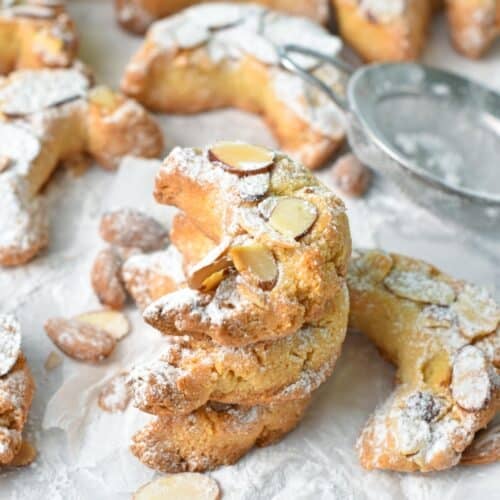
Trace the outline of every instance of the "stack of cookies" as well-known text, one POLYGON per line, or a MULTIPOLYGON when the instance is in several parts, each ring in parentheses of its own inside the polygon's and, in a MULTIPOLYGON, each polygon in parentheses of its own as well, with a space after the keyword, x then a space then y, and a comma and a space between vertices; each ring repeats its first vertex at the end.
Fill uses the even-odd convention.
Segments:
POLYGON ((165 348, 155 359, 133 369, 131 379, 135 406, 156 416, 155 420, 133 437, 132 451, 145 464, 162 471, 200 471, 235 462, 254 445, 262 446, 275 442, 298 424, 308 405, 312 394, 331 374, 345 336, 348 317, 348 298, 345 275, 351 248, 348 224, 343 203, 306 169, 283 154, 243 143, 221 142, 203 150, 175 148, 157 174, 155 196, 158 202, 179 208, 171 233, 172 247, 160 253, 134 256, 126 262, 123 272, 125 282, 134 297, 145 308, 144 319, 165 335, 165 348))

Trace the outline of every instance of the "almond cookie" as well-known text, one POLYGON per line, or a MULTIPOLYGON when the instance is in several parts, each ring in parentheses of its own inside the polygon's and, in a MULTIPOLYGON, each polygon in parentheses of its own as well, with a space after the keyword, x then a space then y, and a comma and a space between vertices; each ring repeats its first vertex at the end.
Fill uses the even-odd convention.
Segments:
POLYGON ((356 253, 351 262, 348 278, 348 283, 351 299, 350 326, 361 331, 374 341, 385 357, 397 366, 397 388, 376 411, 365 426, 358 442, 358 449, 362 465, 369 469, 375 468, 426 472, 446 469, 456 465, 478 430, 482 429, 494 416, 499 406, 500 328, 500 309, 486 291, 445 275, 430 265, 418 260, 374 250, 356 253))
POLYGON ((167 158, 156 179, 155 196, 158 202, 178 206, 217 246, 191 272, 188 278, 189 287, 167 295, 150 305, 144 312, 145 320, 163 333, 182 335, 187 332, 207 335, 220 344, 240 346, 260 341, 277 339, 295 332, 304 325, 320 320, 331 308, 339 290, 343 288, 346 266, 350 253, 350 235, 344 204, 302 166, 281 153, 241 143, 219 143, 202 150, 175 148, 167 158))
MULTIPOLYGON (((308 19, 284 15, 256 5, 239 5, 222 3, 197 5, 151 26, 144 43, 128 65, 122 80, 122 90, 153 110, 168 113, 192 113, 226 107, 236 107, 262 116, 273 131, 280 147, 312 169, 321 166, 341 144, 345 135, 343 113, 326 95, 300 77, 281 66, 277 46, 296 43, 296 34, 300 33, 302 44, 332 57, 341 50, 341 41, 308 19)), ((331 66, 319 64, 317 59, 301 56, 294 56, 296 62, 342 93, 344 86, 343 77, 331 66)))
POLYGON ((61 161, 85 153, 90 154, 106 168, 115 168, 122 157, 128 154, 150 157, 159 155, 162 149, 162 137, 160 129, 149 114, 137 103, 104 87, 93 87, 87 76, 77 69, 50 69, 37 71, 25 70, 12 73, 7 78, 0 78, 0 135, 3 139, 0 145, 0 154, 4 167, 0 173, 0 192, 7 194, 0 198, 0 205, 6 205, 2 211, 0 226, 10 228, 0 236, 0 265, 16 265, 24 263, 33 258, 47 243, 48 239, 46 219, 39 193, 61 161))
POLYGON ((20 326, 16 319, 9 315, 0 315, 0 365, 2 373, 0 377, 0 466, 10 465, 21 449, 22 443, 22 433, 33 398, 35 387, 33 379, 25 358, 20 349, 20 341, 21 333, 20 326))
MULTIPOLYGON (((162 18, 169 16, 192 5, 203 2, 208 0, 170 0, 166 2, 163 0, 115 0, 115 8, 118 22, 125 29, 138 34, 144 33, 153 21, 162 18)), ((284 11, 294 15, 305 16, 322 23, 326 23, 328 19, 328 0, 256 0, 252 3, 258 3, 269 7, 273 9, 284 11)))
POLYGON ((432 2, 428 0, 394 0, 390 1, 368 0, 332 0, 341 34, 344 40, 355 49, 365 61, 397 61, 418 59, 427 41, 428 29, 431 20, 432 2))
POLYGON ((158 417, 140 431, 134 435, 131 446, 132 453, 146 465, 158 471, 165 472, 206 471, 220 466, 233 464, 254 446, 263 447, 274 443, 296 427, 308 406, 309 398, 267 406, 258 406, 248 407, 210 403, 186 416, 158 417))
POLYGON ((479 58, 490 47, 493 42, 500 34, 500 0, 447 0, 447 14, 450 27, 450 34, 455 47, 461 53, 471 58, 479 58))
POLYGON ((46 67, 65 67, 70 66, 75 58, 78 47, 75 25, 68 16, 62 3, 35 1, 18 1, 14 0, 7 2, 8 7, 0 9, 0 74, 7 74, 17 69, 36 69, 46 67))

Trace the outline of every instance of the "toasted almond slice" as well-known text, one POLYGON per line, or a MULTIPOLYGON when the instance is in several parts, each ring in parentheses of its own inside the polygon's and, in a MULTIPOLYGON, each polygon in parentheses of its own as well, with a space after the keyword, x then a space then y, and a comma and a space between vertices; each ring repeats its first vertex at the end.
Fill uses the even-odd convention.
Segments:
POLYGON ((454 361, 452 375, 452 395, 456 402, 466 411, 479 411, 485 407, 489 400, 491 395, 491 384, 488 372, 487 364, 484 353, 479 349, 474 346, 469 345, 460 349, 457 354, 454 361))
POLYGON ((73 319, 54 318, 48 320, 45 324, 45 329, 47 334, 56 345, 67 355, 77 360, 91 362, 97 362, 103 360, 111 354, 116 345, 116 340, 108 332, 90 324, 73 319))
POLYGON ((57 352, 53 351, 51 351, 46 359, 45 364, 44 362, 44 367, 46 371, 51 371, 55 369, 59 366, 60 366, 62 362, 62 358, 57 352))
MULTIPOLYGON (((204 283, 213 275, 225 270, 231 266, 231 261, 226 255, 232 240, 225 238, 220 244, 215 247, 197 264, 193 266, 187 279, 188 286, 194 289, 199 290, 210 285, 210 283, 214 284, 216 280, 212 280, 208 283, 204 283)), ((220 281, 215 284, 216 287, 220 281)))
POLYGON ((20 354, 21 346, 21 328, 19 323, 13 315, 0 315, 0 376, 7 374, 15 364, 20 354))
POLYGON ((121 247, 133 248, 140 249, 145 252, 149 252, 163 249, 167 242, 168 233, 164 227, 155 219, 137 210, 128 208, 123 208, 115 211, 109 212, 103 215, 100 226, 100 234, 103 239, 109 243, 121 247))
POLYGON ((0 173, 6 170, 10 167, 11 163, 11 159, 9 157, 2 155, 0 155, 0 173))
POLYGON ((35 459, 37 455, 37 450, 30 442, 23 440, 20 450, 9 465, 16 467, 26 466, 32 463, 35 459))
POLYGON ((384 280, 385 286, 397 296, 419 302, 444 306, 449 305, 454 301, 456 296, 455 292, 451 286, 445 282, 433 278, 419 271, 403 271, 395 269, 384 280))
POLYGON ((237 270, 242 274, 249 273, 257 278, 259 282, 259 286, 265 290, 269 290, 273 288, 276 282, 278 275, 278 267, 274 257, 271 251, 262 245, 258 244, 248 244, 250 245, 237 246, 233 247, 229 250, 229 254, 237 270))
POLYGON ((164 500, 168 499, 183 500, 218 500, 220 497, 220 491, 217 482, 213 479, 207 476, 197 473, 179 473, 157 479, 141 487, 133 496, 133 500, 164 500))
POLYGON ((453 311, 457 314, 459 327, 461 332, 467 339, 472 340, 487 335, 496 329, 500 320, 500 309, 496 303, 486 290, 470 285, 465 285, 463 289, 459 294, 457 300, 452 306, 453 311))
POLYGON ((128 383, 129 377, 128 372, 122 372, 111 379, 103 388, 100 392, 98 399, 98 406, 104 411, 112 413, 119 412, 123 412, 127 407, 131 398, 131 391, 128 383))
POLYGON ((276 200, 276 203, 270 214, 268 222, 271 227, 283 235, 295 239, 302 237, 310 230, 316 221, 318 216, 318 212, 315 206, 306 200, 293 197, 281 197, 276 200))
POLYGON ((208 154, 210 160, 219 162, 223 168, 229 172, 239 175, 250 175, 259 174, 270 171, 273 165, 275 157, 275 153, 269 149, 240 142, 227 142, 223 141, 213 145, 209 150, 208 154))
POLYGON ((238 185, 240 197, 245 201, 250 202, 255 202, 261 200, 265 196, 269 189, 270 181, 270 174, 266 171, 265 173, 249 176, 242 177, 239 182, 238 185))
POLYGON ((500 424, 496 424, 488 428, 477 435, 471 445, 466 450, 462 456, 461 463, 466 465, 485 464, 492 463, 500 461, 500 424))
POLYGON ((228 274, 228 268, 220 270, 214 273, 204 280, 200 287, 200 291, 205 292, 209 292, 215 290, 217 287, 228 274))
POLYGON ((117 341, 121 340, 130 333, 130 322, 124 314, 120 312, 112 310, 102 310, 98 311, 94 311, 85 313, 78 315, 75 319, 84 323, 92 325, 101 329, 107 332, 117 341))

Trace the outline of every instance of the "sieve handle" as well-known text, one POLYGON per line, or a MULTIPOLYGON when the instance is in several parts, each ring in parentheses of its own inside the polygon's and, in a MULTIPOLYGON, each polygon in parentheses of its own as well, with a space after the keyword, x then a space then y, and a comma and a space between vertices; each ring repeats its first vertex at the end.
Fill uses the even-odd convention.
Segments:
POLYGON ((352 65, 333 56, 329 56, 314 50, 299 45, 287 44, 282 46, 278 47, 278 53, 280 57, 281 63, 285 68, 297 74, 302 78, 310 83, 326 94, 338 106, 345 111, 349 111, 349 106, 347 101, 344 97, 339 95, 329 86, 319 78, 312 74, 299 64, 294 61, 289 55, 294 53, 312 57, 329 64, 333 66, 349 76, 353 74, 355 69, 352 65))

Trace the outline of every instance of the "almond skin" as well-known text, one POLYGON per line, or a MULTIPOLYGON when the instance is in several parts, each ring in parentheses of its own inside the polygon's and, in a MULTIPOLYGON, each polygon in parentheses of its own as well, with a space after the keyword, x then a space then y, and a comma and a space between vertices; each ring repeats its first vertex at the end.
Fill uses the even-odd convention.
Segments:
POLYGON ((113 247, 109 247, 100 251, 95 258, 91 272, 91 281, 93 289, 101 303, 113 309, 122 310, 127 300, 127 293, 121 278, 121 271, 123 260, 113 247))
POLYGON ((145 252, 150 252, 162 249, 166 246, 168 239, 168 232, 157 220, 137 210, 127 208, 123 208, 115 211, 109 212, 103 215, 100 226, 100 234, 103 239, 109 243, 120 247, 135 248, 139 249, 145 252))
POLYGON ((117 342, 108 332, 94 326, 74 319, 54 318, 47 321, 44 326, 46 332, 49 337, 59 349, 72 358, 81 361, 96 363, 108 357, 113 351, 117 342))

